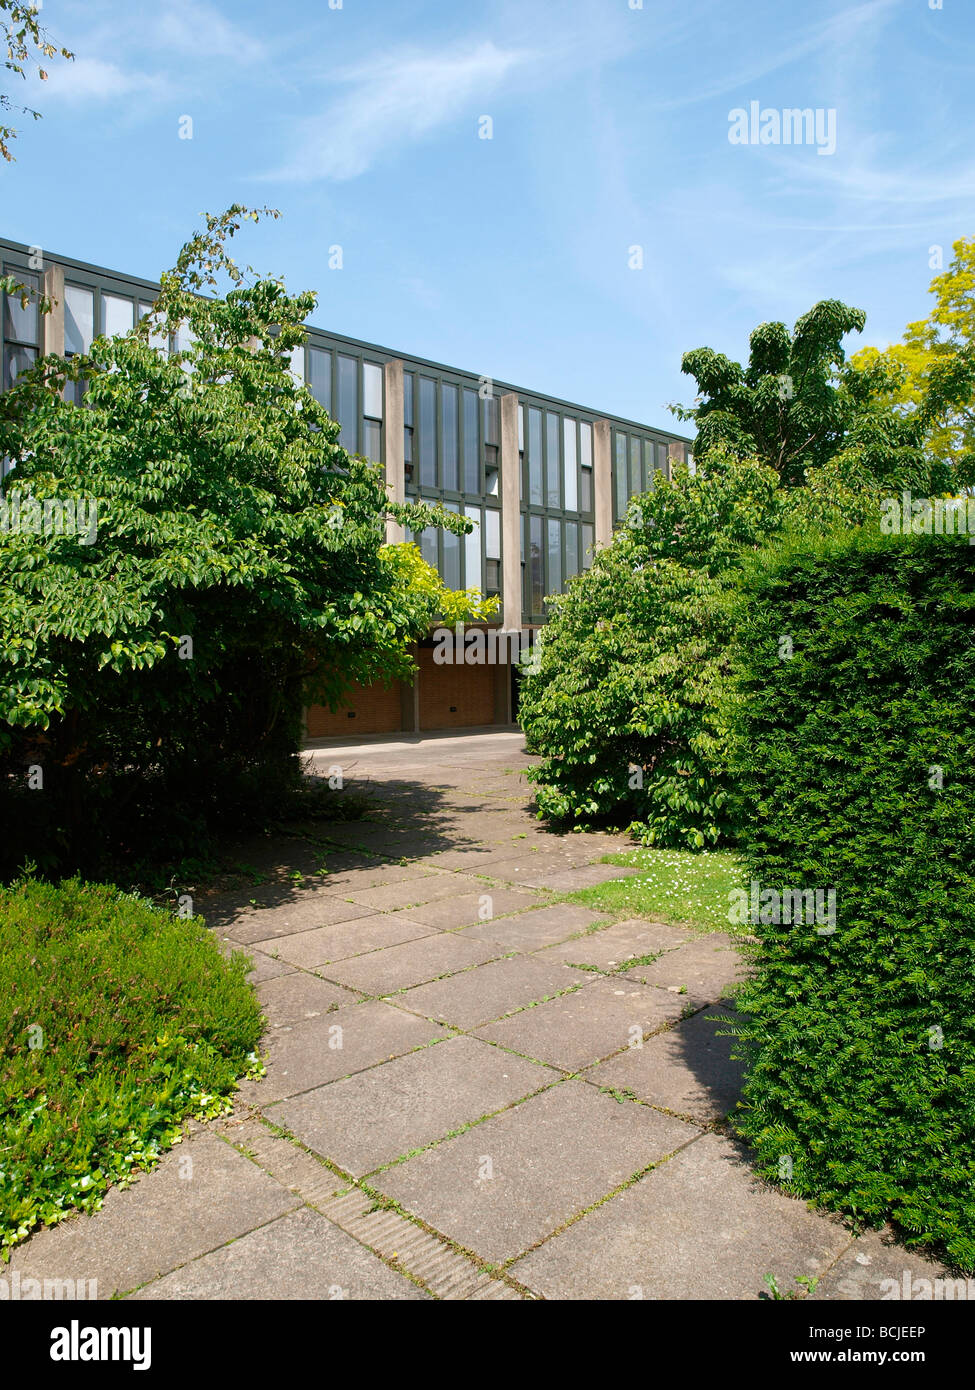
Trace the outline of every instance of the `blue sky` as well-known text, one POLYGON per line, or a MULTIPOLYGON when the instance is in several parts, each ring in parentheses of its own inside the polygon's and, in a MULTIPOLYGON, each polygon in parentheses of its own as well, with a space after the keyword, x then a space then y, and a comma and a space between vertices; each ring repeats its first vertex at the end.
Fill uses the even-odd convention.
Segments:
POLYGON ((885 344, 928 310, 929 249, 975 233, 975 5, 966 0, 818 0, 812 6, 761 0, 489 0, 461 5, 434 0, 317 0, 45 0, 44 24, 77 55, 73 65, 52 63, 50 80, 7 87, 43 111, 43 121, 21 125, 15 163, 0 170, 0 235, 150 278, 170 264, 203 210, 217 211, 234 201, 278 207, 283 218, 239 236, 237 258, 320 294, 315 324, 651 424, 674 427, 666 402, 691 400, 693 383, 678 371, 682 352, 705 343, 740 357, 758 321, 794 318, 826 296, 867 309, 866 342, 885 344), (728 114, 756 100, 765 111, 799 107, 835 111, 836 151, 823 156, 814 144, 731 144, 728 114), (343 268, 328 270, 328 247, 342 246, 343 268), (178 138, 183 116, 192 117, 193 139, 178 138), (484 115, 493 121, 493 139, 478 138, 484 115))

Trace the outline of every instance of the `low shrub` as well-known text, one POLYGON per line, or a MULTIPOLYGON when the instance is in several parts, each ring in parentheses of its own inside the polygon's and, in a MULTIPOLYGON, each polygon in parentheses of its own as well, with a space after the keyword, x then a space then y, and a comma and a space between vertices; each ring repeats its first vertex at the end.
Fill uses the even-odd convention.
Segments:
POLYGON ((26 877, 0 892, 0 1244, 7 1251, 40 1224, 55 1224, 76 1209, 97 1209, 107 1188, 153 1166, 163 1150, 176 1142, 187 1117, 207 1118, 226 1109, 237 1078, 259 1066, 255 1050, 263 1025, 259 1006, 245 978, 247 959, 238 952, 225 961, 212 935, 198 919, 181 920, 115 888, 72 880, 57 886, 26 877))

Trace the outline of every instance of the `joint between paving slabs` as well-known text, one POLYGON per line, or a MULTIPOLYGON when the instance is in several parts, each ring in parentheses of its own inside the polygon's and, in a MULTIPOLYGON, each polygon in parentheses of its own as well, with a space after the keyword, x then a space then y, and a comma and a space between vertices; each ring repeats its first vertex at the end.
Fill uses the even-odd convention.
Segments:
MULTIPOLYGON (((287 1176, 279 1176, 281 1165, 269 1160, 267 1153, 251 1147, 246 1139, 238 1145, 227 1133, 219 1135, 225 1142, 296 1196, 350 1236, 384 1263, 438 1300, 442 1297, 422 1277, 411 1272, 406 1258, 386 1255, 375 1247, 357 1231, 336 1218, 329 1210, 331 1204, 355 1191, 361 1192, 372 1204, 370 1211, 390 1211, 404 1221, 436 1239, 445 1249, 463 1258, 471 1273, 483 1275, 508 1284, 524 1296, 538 1297, 513 1280, 502 1278, 497 1267, 484 1261, 472 1251, 454 1241, 374 1188, 364 1179, 356 1179, 332 1161, 315 1153, 288 1131, 257 1113, 242 1118, 241 1124, 260 1125, 275 1144, 287 1144, 324 1173, 339 1180, 345 1188, 317 1196, 312 1182, 289 1182, 287 1176)), ((386 1169, 391 1164, 375 1170, 371 1176, 386 1169)), ((461 1134, 469 1125, 455 1132, 461 1134)))

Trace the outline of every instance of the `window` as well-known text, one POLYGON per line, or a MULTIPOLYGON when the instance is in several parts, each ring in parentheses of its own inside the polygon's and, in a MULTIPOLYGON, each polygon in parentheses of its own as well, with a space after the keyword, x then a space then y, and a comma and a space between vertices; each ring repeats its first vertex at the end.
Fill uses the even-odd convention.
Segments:
POLYGON ((358 361, 354 358, 338 354, 338 417, 340 425, 339 441, 344 448, 353 453, 357 452, 359 447, 358 434, 358 361))
POLYGON ((412 482, 414 467, 414 385, 415 379, 413 373, 404 372, 403 400, 404 408, 404 469, 406 482, 412 482))
MULTIPOLYGON (((456 590, 461 587, 461 537, 445 529, 442 529, 443 564, 441 572, 444 584, 449 588, 456 590)), ((461 510, 456 503, 444 503, 446 510, 457 513, 461 510)))
POLYGON ((458 418, 458 387, 441 382, 441 468, 442 488, 455 493, 459 491, 458 418))
POLYGON ((101 296, 101 333, 106 336, 118 336, 129 332, 134 326, 134 305, 132 300, 103 292, 101 296))
POLYGON ((310 346, 308 350, 308 389, 317 402, 331 415, 332 373, 332 354, 326 350, 310 346))
POLYGON ((657 461, 657 468, 665 477, 669 478, 669 468, 667 446, 661 442, 656 445, 657 461))
POLYGON ((382 368, 378 364, 365 362, 362 365, 363 379, 363 439, 362 448, 366 457, 377 463, 382 461, 383 376, 382 368))
POLYGON ((614 482, 616 513, 617 519, 622 519, 625 514, 627 505, 627 443, 625 434, 617 433, 615 437, 615 453, 614 482))
POLYGON ((580 567, 579 560, 579 523, 572 521, 565 522, 564 577, 567 585, 568 580, 579 572, 580 567))
POLYGON ((376 363, 363 362, 363 416, 382 421, 383 416, 383 372, 381 367, 376 363))
POLYGON ((478 395, 474 390, 465 388, 463 394, 463 446, 464 468, 464 493, 479 495, 481 491, 480 464, 478 395))
POLYGON ((554 518, 548 518, 547 526, 548 592, 554 595, 562 590, 561 522, 554 518))
POLYGON ((5 273, 13 276, 28 292, 27 303, 23 306, 20 293, 5 296, 3 318, 3 389, 10 387, 19 375, 36 361, 39 347, 39 318, 37 297, 40 289, 39 278, 35 275, 27 274, 14 267, 5 267, 5 273))
MULTIPOLYGON (((68 359, 89 352, 95 333, 94 289, 65 284, 64 297, 65 355, 68 359)), ((85 382, 78 381, 66 383, 65 399, 81 405, 85 382)), ((162 347, 168 350, 168 340, 163 334, 162 347)))
POLYGON ((467 506, 464 510, 466 516, 477 523, 473 531, 464 538, 465 560, 464 586, 482 591, 482 567, 481 562, 484 530, 481 521, 481 512, 479 508, 467 506))
POLYGON ((289 364, 289 371, 296 385, 303 386, 305 382, 305 347, 301 345, 292 349, 289 364))
POLYGON ((580 510, 584 513, 588 514, 592 513, 594 504, 593 483, 593 452, 592 425, 588 422, 580 422, 580 467, 581 495, 580 510))
POLYGON ((531 505, 541 505, 543 500, 542 473, 542 410, 530 406, 528 413, 528 436, 529 500, 531 505))
POLYGON ((587 523, 581 524, 582 548, 582 565, 584 569, 588 569, 591 565, 592 561, 592 552, 594 541, 594 535, 593 526, 587 523))
POLYGON ((578 512, 577 426, 575 419, 563 418, 564 446, 564 506, 566 511, 578 512))
POLYGON ((488 594, 500 594, 501 584, 501 563, 500 514, 497 510, 485 509, 484 518, 485 586, 488 594))
POLYGON ((561 504, 561 492, 560 421, 559 416, 551 412, 546 413, 546 506, 557 510, 561 504))
POLYGON ((422 487, 435 488, 437 483, 436 434, 436 382, 432 379, 421 376, 419 380, 419 421, 420 483, 422 487))
POLYGON ((72 285, 66 283, 64 292, 65 346, 65 356, 71 356, 87 352, 91 345, 94 335, 94 290, 72 285))
POLYGON ((636 437, 630 437, 630 462, 629 493, 630 497, 643 491, 642 463, 641 455, 642 451, 641 440, 636 437))
MULTIPOLYGON (((530 515, 528 519, 530 528, 529 543, 529 571, 530 601, 529 610, 531 614, 541 614, 544 597, 543 558, 543 536, 542 532, 543 518, 539 515, 530 515)), ((539 420, 539 432, 541 427, 539 420)))

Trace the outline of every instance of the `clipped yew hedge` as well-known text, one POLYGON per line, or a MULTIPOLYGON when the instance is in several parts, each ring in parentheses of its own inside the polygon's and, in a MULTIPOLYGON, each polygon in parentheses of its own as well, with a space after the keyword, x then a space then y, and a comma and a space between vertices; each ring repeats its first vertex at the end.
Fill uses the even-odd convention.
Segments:
POLYGON ((836 926, 831 935, 812 925, 757 923, 754 978, 740 1001, 750 1017, 743 1034, 750 1065, 738 1127, 757 1153, 760 1169, 798 1195, 876 1224, 892 1218, 912 1243, 937 1242, 958 1266, 975 1268, 975 549, 962 537, 885 537, 852 531, 766 553, 752 563, 743 588, 742 618, 735 653, 731 811, 748 878, 764 888, 836 889, 836 926))

